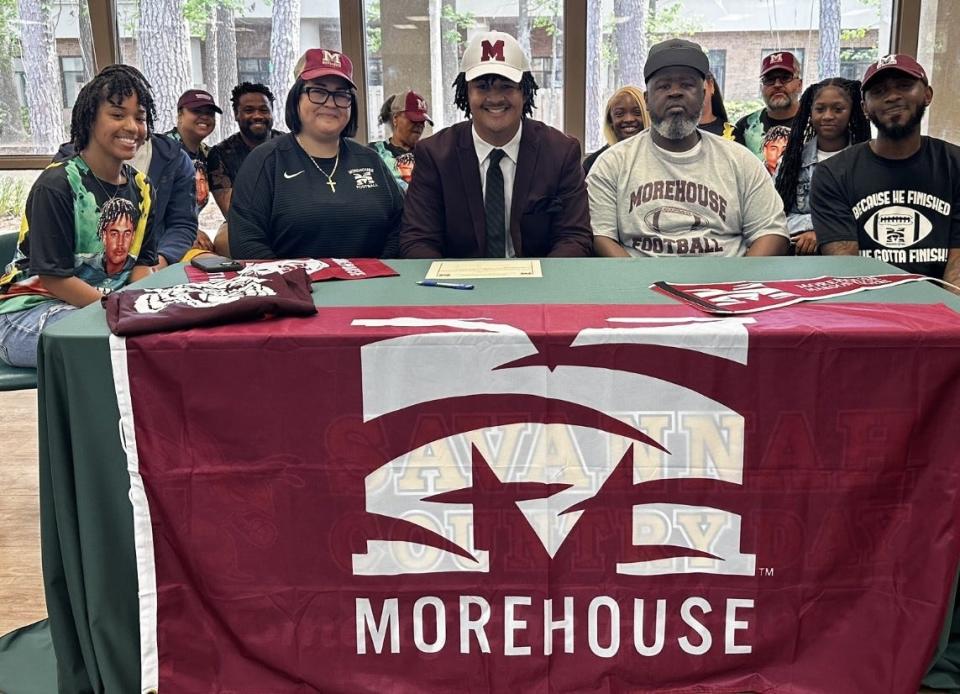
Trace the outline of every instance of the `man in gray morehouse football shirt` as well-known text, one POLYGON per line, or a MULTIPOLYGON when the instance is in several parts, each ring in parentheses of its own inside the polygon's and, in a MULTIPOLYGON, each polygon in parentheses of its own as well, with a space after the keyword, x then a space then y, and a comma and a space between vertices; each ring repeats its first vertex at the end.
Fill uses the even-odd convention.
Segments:
POLYGON ((707 58, 699 44, 675 38, 651 47, 645 67, 647 102, 653 127, 613 146, 596 161, 587 179, 595 252, 602 256, 737 256, 782 255, 788 250, 788 236, 782 203, 763 164, 744 147, 698 129, 704 93, 704 79, 710 69, 707 58))

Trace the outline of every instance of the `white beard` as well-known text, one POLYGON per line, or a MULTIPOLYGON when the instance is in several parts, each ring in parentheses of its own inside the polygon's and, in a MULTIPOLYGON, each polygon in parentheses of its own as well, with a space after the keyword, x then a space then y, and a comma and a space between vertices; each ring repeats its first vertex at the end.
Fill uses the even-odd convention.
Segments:
POLYGON ((680 115, 670 116, 661 120, 656 119, 651 113, 651 119, 653 127, 661 137, 671 140, 681 140, 695 132, 699 122, 699 115, 687 118, 680 115))

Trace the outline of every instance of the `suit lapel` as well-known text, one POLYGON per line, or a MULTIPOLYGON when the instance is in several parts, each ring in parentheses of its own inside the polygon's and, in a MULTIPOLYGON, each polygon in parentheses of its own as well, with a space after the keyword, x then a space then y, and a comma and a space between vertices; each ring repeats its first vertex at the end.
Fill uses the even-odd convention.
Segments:
POLYGON ((533 174, 536 168, 540 144, 538 134, 528 119, 524 118, 522 122, 522 132, 516 169, 512 197, 510 219, 510 231, 517 257, 521 257, 523 253, 520 222, 529 194, 533 174))
POLYGON ((485 254, 485 211, 477 155, 472 136, 472 125, 469 121, 462 125, 458 138, 459 162, 460 171, 465 190, 470 220, 472 224, 478 249, 481 257, 485 254))

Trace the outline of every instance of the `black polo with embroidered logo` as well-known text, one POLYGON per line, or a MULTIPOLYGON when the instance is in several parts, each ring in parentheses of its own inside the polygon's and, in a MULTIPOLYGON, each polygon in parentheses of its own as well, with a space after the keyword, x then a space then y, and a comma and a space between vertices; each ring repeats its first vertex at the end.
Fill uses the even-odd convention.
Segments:
POLYGON ((402 193, 378 154, 351 139, 342 138, 338 158, 311 158, 301 147, 292 133, 261 145, 248 156, 235 181, 229 221, 231 255, 236 258, 255 259, 313 257, 394 257, 397 251, 397 234, 403 207, 402 193))

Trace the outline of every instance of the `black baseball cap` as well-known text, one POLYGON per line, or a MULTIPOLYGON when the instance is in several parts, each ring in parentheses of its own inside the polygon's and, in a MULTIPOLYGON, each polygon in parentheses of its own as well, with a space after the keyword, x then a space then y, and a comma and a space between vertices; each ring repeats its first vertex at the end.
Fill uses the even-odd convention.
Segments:
POLYGON ((644 69, 644 75, 645 81, 649 81, 655 72, 663 68, 680 66, 693 68, 705 78, 709 73, 709 61, 701 46, 695 42, 675 38, 658 43, 649 49, 644 69))

